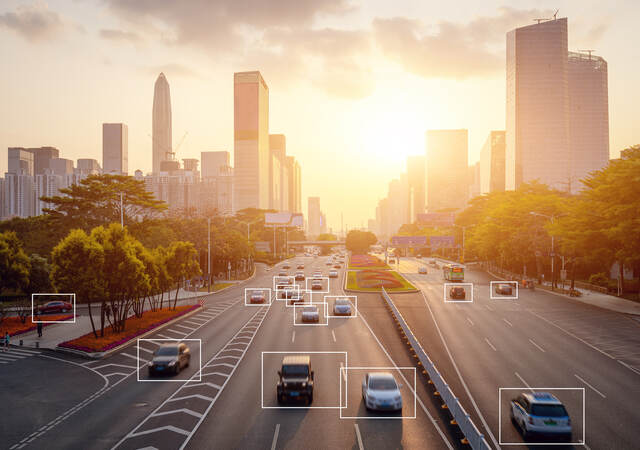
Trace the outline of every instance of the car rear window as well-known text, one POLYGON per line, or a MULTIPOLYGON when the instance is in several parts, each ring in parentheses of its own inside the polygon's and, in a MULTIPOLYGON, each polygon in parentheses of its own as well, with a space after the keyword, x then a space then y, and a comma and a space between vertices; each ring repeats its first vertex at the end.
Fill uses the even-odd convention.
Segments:
POLYGON ((284 365, 282 369, 282 373, 285 375, 294 376, 304 376, 308 375, 308 366, 304 365, 284 365))
POLYGON ((568 416, 567 412, 563 405, 555 405, 537 404, 533 404, 531 408, 531 414, 535 416, 552 417, 564 417, 568 416))
POLYGON ((176 347, 162 347, 157 350, 156 355, 159 356, 174 356, 178 354, 178 348, 176 347))
POLYGON ((372 378, 369 384, 369 388, 373 390, 393 390, 398 389, 395 380, 391 379, 378 379, 372 378))

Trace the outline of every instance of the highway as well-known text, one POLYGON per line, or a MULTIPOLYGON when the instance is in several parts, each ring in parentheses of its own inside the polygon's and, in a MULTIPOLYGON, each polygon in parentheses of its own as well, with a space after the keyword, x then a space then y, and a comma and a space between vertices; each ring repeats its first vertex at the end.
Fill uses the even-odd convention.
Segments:
MULTIPOLYGON (((371 330, 379 328, 379 324, 369 325, 365 317, 320 319, 323 326, 294 325, 294 309, 279 300, 267 306, 245 306, 244 288, 269 288, 279 269, 266 271, 262 266, 249 282, 209 297, 204 309, 156 333, 151 338, 170 339, 196 339, 201 341, 188 341, 193 353, 191 365, 174 380, 149 381, 144 367, 155 347, 151 342, 141 342, 139 350, 133 345, 103 360, 89 361, 52 352, 34 356, 0 368, 2 379, 32 379, 35 387, 10 396, 12 413, 2 424, 3 448, 127 449, 134 448, 176 449, 181 448, 460 448, 459 438, 444 422, 436 404, 425 388, 426 383, 414 371, 411 360, 397 335, 378 336, 371 330), (276 374, 285 352, 311 355, 316 385, 312 409, 298 403, 276 408, 275 394, 276 374), (360 384, 368 367, 389 367, 401 384, 404 406, 401 413, 376 413, 366 411, 361 400, 360 384)), ((287 272, 292 275, 298 263, 304 262, 307 277, 317 269, 328 275, 327 258, 297 257, 287 272)), ((344 271, 340 269, 340 278, 332 279, 327 294, 313 294, 313 302, 322 302, 325 295, 341 295, 344 271)), ((368 293, 358 300, 380 304, 380 295, 368 293)))
MULTIPOLYGON (((422 291, 409 299, 397 295, 393 297, 410 326, 422 336, 426 348, 432 347, 434 328, 444 350, 430 355, 447 379, 458 385, 466 410, 477 412, 489 428, 477 424, 491 439, 493 446, 524 443, 522 438, 508 419, 509 400, 516 394, 529 388, 546 388, 564 402, 571 415, 574 429, 573 441, 579 444, 584 430, 586 448, 637 448, 638 428, 636 405, 640 402, 640 323, 628 316, 604 310, 570 299, 542 291, 519 290, 517 300, 490 299, 490 281, 495 280, 483 272, 467 268, 464 281, 473 284, 473 303, 445 303, 442 272, 430 266, 427 274, 418 274, 418 267, 426 265, 425 261, 403 257, 398 269, 422 291), (500 389, 516 388, 501 393, 500 389)), ((466 287, 469 300, 471 286, 466 287)))

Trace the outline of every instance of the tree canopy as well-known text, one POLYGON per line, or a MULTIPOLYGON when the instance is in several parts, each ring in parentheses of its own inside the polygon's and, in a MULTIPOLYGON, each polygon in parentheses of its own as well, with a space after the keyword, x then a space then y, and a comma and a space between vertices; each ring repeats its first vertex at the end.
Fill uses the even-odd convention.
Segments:
POLYGON ((346 248, 354 253, 360 254, 367 253, 372 245, 376 244, 377 238, 374 233, 368 231, 352 230, 347 233, 345 244, 346 248))

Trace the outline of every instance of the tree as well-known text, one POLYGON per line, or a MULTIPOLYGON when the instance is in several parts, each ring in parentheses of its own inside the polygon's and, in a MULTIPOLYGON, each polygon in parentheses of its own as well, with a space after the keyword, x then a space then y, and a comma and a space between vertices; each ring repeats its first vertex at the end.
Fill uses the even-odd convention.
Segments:
POLYGON ((323 233, 319 235, 318 234, 317 240, 320 241, 337 241, 338 239, 336 235, 335 234, 327 233, 323 233))
POLYGON ((26 290, 29 282, 30 263, 29 259, 23 250, 21 243, 15 232, 9 231, 0 234, 0 293, 5 289, 26 290))
POLYGON ((177 305, 178 292, 181 286, 186 280, 198 275, 202 275, 197 258, 197 252, 192 242, 177 241, 171 244, 168 250, 167 271, 173 281, 176 288, 176 292, 173 307, 174 310, 177 305))
POLYGON ((50 277, 51 266, 48 262, 47 259, 37 254, 32 254, 29 258, 31 267, 29 275, 29 281, 27 290, 29 294, 38 293, 44 293, 51 292, 52 287, 50 277))
POLYGON ((362 254, 367 253, 372 245, 376 244, 377 239, 374 233, 368 231, 352 230, 347 233, 345 244, 346 248, 350 251, 357 254, 362 254))
POLYGON ((94 227, 120 221, 120 206, 121 194, 123 199, 125 221, 130 217, 153 217, 168 207, 164 202, 156 200, 153 193, 146 191, 144 181, 123 175, 102 174, 90 176, 67 188, 60 189, 60 195, 51 197, 42 197, 41 200, 50 203, 53 207, 43 210, 56 221, 69 229, 75 227, 88 230, 94 227))

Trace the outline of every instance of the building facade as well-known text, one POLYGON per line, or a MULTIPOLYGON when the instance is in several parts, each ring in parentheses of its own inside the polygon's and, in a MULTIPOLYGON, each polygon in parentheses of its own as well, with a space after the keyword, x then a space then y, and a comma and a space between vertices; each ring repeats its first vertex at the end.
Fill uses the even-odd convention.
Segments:
POLYGON ((464 209, 468 199, 468 130, 464 129, 454 130, 427 130, 426 169, 426 196, 427 210, 432 213, 442 209, 464 209))
POLYGON ((115 174, 128 175, 128 128, 126 124, 120 123, 103 123, 103 172, 109 174, 115 174))
POLYGON ((409 200, 411 209, 409 214, 410 222, 415 222, 417 219, 417 214, 424 213, 426 203, 425 194, 425 160, 424 156, 417 155, 407 157, 407 169, 409 196, 409 200))
POLYGON ((308 197, 308 206, 307 221, 309 235, 313 238, 317 237, 318 235, 322 233, 322 213, 320 207, 320 197, 308 197))
POLYGON ((152 170, 154 174, 160 172, 160 165, 162 161, 169 159, 172 151, 172 120, 170 90, 168 82, 164 74, 160 73, 154 85, 154 91, 152 115, 152 170))
POLYGON ((499 192, 505 190, 505 131, 496 130, 490 132, 481 150, 480 161, 480 194, 486 194, 492 192, 499 192))

